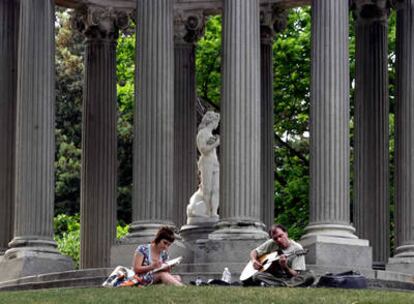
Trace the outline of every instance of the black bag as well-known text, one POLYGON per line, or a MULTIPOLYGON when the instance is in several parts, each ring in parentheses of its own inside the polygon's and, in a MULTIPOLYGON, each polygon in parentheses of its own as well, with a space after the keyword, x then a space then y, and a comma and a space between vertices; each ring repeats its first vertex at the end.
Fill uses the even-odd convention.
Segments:
POLYGON ((367 288, 367 278, 358 272, 349 271, 345 272, 336 274, 328 273, 320 277, 317 287, 324 287, 345 288, 356 288, 358 289, 367 288))

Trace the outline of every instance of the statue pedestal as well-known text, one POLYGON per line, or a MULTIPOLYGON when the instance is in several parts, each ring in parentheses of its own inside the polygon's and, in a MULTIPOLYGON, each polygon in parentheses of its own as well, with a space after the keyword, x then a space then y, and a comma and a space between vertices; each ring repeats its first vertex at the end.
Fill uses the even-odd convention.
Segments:
POLYGON ((207 239, 209 234, 214 231, 214 227, 217 222, 218 221, 214 220, 212 221, 200 221, 199 223, 195 223, 189 224, 182 226, 180 230, 180 234, 183 240, 187 242, 194 242, 198 240, 202 240, 207 239))
MULTIPOLYGON (((181 273, 191 274, 195 277, 200 276, 205 279, 220 278, 225 267, 229 268, 232 274, 232 280, 237 280, 241 272, 248 262, 249 260, 251 250, 260 245, 264 241, 255 239, 247 240, 219 240, 204 239, 191 242, 185 242, 187 252, 191 255, 186 256, 180 265, 176 266, 175 271, 181 273)), ((171 256, 178 256, 179 254, 174 251, 178 248, 176 247, 170 249, 171 256)))

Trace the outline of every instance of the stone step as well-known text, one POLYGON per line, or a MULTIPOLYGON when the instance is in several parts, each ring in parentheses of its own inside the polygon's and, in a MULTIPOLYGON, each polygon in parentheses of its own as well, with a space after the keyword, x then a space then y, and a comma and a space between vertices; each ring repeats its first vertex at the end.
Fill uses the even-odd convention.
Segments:
POLYGON ((85 287, 100 286, 102 283, 112 271, 114 269, 108 268, 100 268, 98 269, 74 270, 70 271, 55 273, 43 274, 25 277, 19 279, 0 282, 0 290, 17 290, 62 287, 85 287))
POLYGON ((27 290, 38 289, 53 288, 86 287, 99 287, 103 282, 106 278, 106 276, 104 277, 98 276, 100 277, 89 277, 69 279, 35 282, 30 282, 5 285, 3 284, 0 285, 0 291, 10 291, 27 290))

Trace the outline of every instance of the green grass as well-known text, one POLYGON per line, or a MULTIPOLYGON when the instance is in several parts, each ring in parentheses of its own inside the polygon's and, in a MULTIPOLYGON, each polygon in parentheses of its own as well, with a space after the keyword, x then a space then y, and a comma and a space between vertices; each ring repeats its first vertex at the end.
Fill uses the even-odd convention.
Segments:
POLYGON ((114 289, 94 288, 70 289, 72 288, 9 292, 0 292, 0 303, 40 303, 44 304, 55 303, 61 304, 66 303, 74 304, 81 303, 175 303, 279 303, 287 304, 294 303, 306 304, 315 303, 345 303, 349 304, 372 303, 414 303, 414 292, 383 291, 377 290, 354 290, 311 288, 313 289, 265 288, 252 288, 234 287, 230 288, 220 287, 197 287, 189 286, 185 288, 161 286, 151 286, 144 288, 118 288, 114 289))

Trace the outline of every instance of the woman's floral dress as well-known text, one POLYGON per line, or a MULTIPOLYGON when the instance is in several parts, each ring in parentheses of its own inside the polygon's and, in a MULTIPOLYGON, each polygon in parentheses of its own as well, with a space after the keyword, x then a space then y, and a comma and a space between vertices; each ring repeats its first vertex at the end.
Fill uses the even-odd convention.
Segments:
MULTIPOLYGON (((150 243, 148 244, 139 245, 135 252, 140 254, 144 257, 142 265, 144 266, 148 266, 149 265, 153 262, 151 256, 151 252, 150 248, 151 244, 150 243)), ((149 273, 139 275, 139 276, 143 281, 145 285, 148 285, 153 283, 154 279, 154 275, 150 272, 147 272, 149 273)), ((160 253, 160 262, 165 263, 168 259, 168 254, 165 250, 160 253)))

